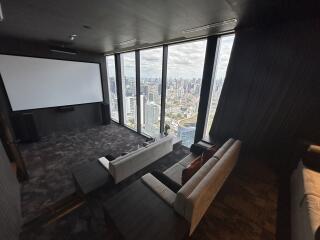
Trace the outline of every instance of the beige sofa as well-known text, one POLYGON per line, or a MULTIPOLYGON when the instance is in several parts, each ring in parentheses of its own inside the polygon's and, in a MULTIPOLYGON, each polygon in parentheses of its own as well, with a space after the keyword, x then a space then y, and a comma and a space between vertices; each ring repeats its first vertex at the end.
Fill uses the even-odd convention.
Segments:
POLYGON ((141 147, 135 151, 129 153, 123 156, 121 156, 111 161, 104 158, 100 158, 99 160, 107 169, 112 176, 116 184, 120 182, 143 168, 159 159, 169 153, 173 151, 173 136, 169 136, 163 137, 150 144, 145 147, 141 147))
POLYGON ((293 173, 291 177, 291 240, 312 240, 316 239, 315 234, 318 229, 320 225, 320 173, 309 169, 300 162, 298 166, 293 173))
MULTIPOLYGON (((173 207, 175 211, 179 213, 183 217, 190 223, 190 230, 189 234, 191 235, 215 197, 218 192, 236 164, 239 154, 241 146, 241 142, 239 140, 229 139, 198 171, 188 182, 184 184, 180 190, 176 193, 172 191, 163 184, 150 173, 147 174, 142 177, 142 181, 155 192, 168 204, 173 207)), ((169 177, 177 183, 181 184, 181 180, 182 170, 197 156, 191 154, 164 172, 169 177)))

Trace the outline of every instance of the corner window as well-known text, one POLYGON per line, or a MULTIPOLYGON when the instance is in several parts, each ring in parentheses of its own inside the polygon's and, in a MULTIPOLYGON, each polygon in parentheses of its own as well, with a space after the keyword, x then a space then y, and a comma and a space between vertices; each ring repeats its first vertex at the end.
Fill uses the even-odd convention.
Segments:
POLYGON ((124 120, 124 124, 128 127, 132 129, 137 130, 137 113, 136 90, 136 69, 135 56, 135 52, 131 52, 129 53, 125 53, 120 55, 121 59, 122 86, 123 104, 124 120))
POLYGON ((209 101, 209 105, 207 113, 206 124, 205 126, 204 137, 208 136, 211 128, 216 111, 221 93, 223 86, 226 74, 229 61, 234 40, 234 34, 230 35, 221 36, 218 40, 216 54, 216 59, 214 65, 209 101))
POLYGON ((111 115, 111 119, 117 122, 119 122, 118 102, 117 89, 116 77, 115 70, 115 60, 114 56, 107 56, 106 59, 107 74, 108 78, 107 77, 108 82, 109 98, 109 102, 111 115))
POLYGON ((163 47, 158 47, 160 48, 155 48, 143 50, 140 51, 140 89, 141 129, 142 133, 151 136, 155 136, 159 135, 160 131, 160 121, 161 99, 162 77, 162 63, 163 47))
POLYGON ((199 103, 202 78, 205 56, 207 39, 178 44, 168 46, 168 65, 167 74, 166 95, 165 118, 165 124, 169 126, 170 128, 169 132, 182 140, 182 145, 189 147, 193 144, 195 134, 199 103))

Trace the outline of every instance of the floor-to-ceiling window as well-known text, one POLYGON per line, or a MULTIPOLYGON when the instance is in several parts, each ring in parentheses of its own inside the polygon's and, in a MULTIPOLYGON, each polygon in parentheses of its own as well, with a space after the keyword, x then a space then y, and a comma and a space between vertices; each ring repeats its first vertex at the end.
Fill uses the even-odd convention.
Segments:
POLYGON ((169 45, 168 50, 168 59, 166 93, 165 124, 170 126, 169 132, 173 134, 182 140, 182 144, 188 147, 194 142, 199 101, 205 56, 207 39, 203 40, 199 40, 180 44, 169 45))
POLYGON ((157 136, 160 132, 160 120, 161 98, 162 74, 162 61, 163 47, 158 47, 160 48, 155 48, 143 50, 140 51, 140 93, 141 129, 142 133, 152 136, 157 136))
POLYGON ((218 40, 216 54, 216 60, 215 60, 210 93, 209 101, 209 105, 207 115, 206 123, 205 127, 204 136, 208 136, 215 114, 225 78, 230 57, 234 39, 234 34, 230 35, 221 36, 218 40))
POLYGON ((121 72, 122 80, 121 78, 122 84, 123 106, 124 124, 128 127, 132 129, 137 130, 137 115, 136 92, 136 71, 135 56, 135 52, 131 52, 127 53, 120 54, 121 60, 121 72))
POLYGON ((119 122, 118 102, 117 89, 116 77, 115 70, 115 60, 114 56, 107 56, 106 59, 108 81, 109 95, 109 101, 111 117, 113 121, 119 122))

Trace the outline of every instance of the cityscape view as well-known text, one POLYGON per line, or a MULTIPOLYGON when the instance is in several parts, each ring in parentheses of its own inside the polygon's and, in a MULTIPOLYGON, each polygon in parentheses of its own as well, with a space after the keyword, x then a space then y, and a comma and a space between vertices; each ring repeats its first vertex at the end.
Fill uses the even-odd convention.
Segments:
POLYGON ((116 77, 115 70, 115 59, 113 55, 111 56, 107 56, 106 59, 108 79, 109 99, 109 103, 110 107, 111 117, 114 121, 119 122, 118 104, 117 89, 116 77))
MULTIPOLYGON (((182 140, 183 145, 189 147, 194 141, 201 87, 206 47, 206 40, 199 40, 180 44, 169 45, 168 50, 168 58, 165 109, 165 123, 170 127, 169 133, 182 140)), ((160 131, 160 123, 162 79, 162 61, 163 49, 160 47, 140 51, 140 89, 141 129, 142 133, 155 137, 159 135, 160 131)), ((135 69, 136 67, 134 52, 121 54, 123 107, 124 117, 124 125, 135 130, 137 129, 137 106, 135 69)), ((214 81, 211 87, 211 91, 210 106, 208 110, 206 129, 205 135, 209 132, 220 95, 229 59, 233 41, 233 34, 220 39, 217 51, 217 61, 213 78, 214 81)), ((118 110, 118 105, 114 66, 114 56, 107 56, 107 61, 111 116, 115 121, 119 121, 118 110)))
POLYGON ((168 49, 168 66, 167 81, 166 96, 165 119, 165 124, 170 125, 170 133, 173 134, 182 140, 182 145, 189 147, 193 144, 196 127, 201 86, 206 47, 207 40, 200 40, 174 45, 170 45, 168 49))

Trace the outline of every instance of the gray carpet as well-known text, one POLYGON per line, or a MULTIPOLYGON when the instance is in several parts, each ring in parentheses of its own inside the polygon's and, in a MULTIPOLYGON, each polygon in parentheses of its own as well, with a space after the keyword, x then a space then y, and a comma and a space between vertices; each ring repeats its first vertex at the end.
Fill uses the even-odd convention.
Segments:
POLYGON ((163 171, 182 159, 189 154, 189 149, 181 145, 177 145, 172 152, 133 175, 117 185, 110 183, 93 192, 86 197, 86 204, 55 222, 46 226, 38 227, 36 226, 32 229, 22 232, 20 236, 20 240, 53 240, 58 239, 73 240, 103 240, 101 239, 115 240, 119 240, 119 234, 112 224, 106 222, 105 213, 103 208, 103 204, 105 200, 113 196, 133 182, 139 180, 146 173, 156 169, 156 170, 163 171))
POLYGON ((146 138, 126 128, 114 123, 106 126, 98 126, 93 128, 53 134, 42 138, 40 142, 28 144, 20 144, 19 148, 26 163, 30 176, 30 180, 22 184, 22 213, 24 218, 24 222, 28 222, 38 216, 53 204, 75 192, 75 187, 71 173, 71 169, 88 161, 95 160, 100 157, 111 153, 115 157, 126 151, 131 151, 137 148, 138 144, 142 144, 146 138))

